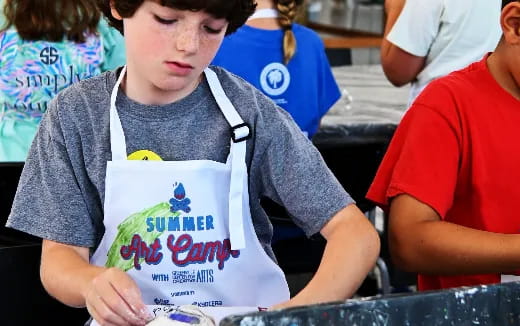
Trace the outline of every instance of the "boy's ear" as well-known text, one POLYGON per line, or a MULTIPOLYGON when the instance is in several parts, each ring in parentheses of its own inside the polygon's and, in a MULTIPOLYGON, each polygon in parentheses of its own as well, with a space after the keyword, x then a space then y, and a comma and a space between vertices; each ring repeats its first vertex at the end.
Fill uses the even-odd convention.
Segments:
POLYGON ((111 13, 114 18, 118 20, 122 20, 123 18, 116 9, 115 6, 114 1, 110 1, 110 3, 111 13))
POLYGON ((505 40, 508 44, 520 44, 520 2, 514 1, 506 5, 502 10, 501 17, 501 21, 500 21, 505 40))

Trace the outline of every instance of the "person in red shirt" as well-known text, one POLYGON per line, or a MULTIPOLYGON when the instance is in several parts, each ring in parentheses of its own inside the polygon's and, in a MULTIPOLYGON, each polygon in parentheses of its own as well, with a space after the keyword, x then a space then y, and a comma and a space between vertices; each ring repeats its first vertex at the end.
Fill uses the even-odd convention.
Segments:
POLYGON ((465 68, 432 82, 416 100, 399 125, 366 197, 376 203, 389 213, 389 246, 393 261, 399 269, 418 273, 418 290, 427 290, 496 283, 513 279, 520 274, 520 215, 518 207, 520 200, 520 143, 518 139, 520 124, 520 1, 504 1, 500 20, 503 36, 495 51, 465 68))

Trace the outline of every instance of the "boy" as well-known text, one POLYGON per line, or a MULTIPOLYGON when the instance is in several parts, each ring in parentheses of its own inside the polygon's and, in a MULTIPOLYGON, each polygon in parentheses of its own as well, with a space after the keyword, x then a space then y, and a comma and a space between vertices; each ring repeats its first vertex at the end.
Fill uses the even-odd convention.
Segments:
POLYGON ((516 1, 504 1, 500 20, 503 36, 495 51, 472 65, 432 82, 416 100, 401 122, 369 191, 367 197, 389 210, 389 246, 395 264, 405 270, 419 273, 418 288, 424 290, 493 283, 515 279, 511 275, 520 269, 520 216, 516 210, 520 195, 517 184, 520 177, 520 148, 516 139, 520 116, 519 60, 520 56, 520 3, 516 1))
POLYGON ((127 54, 127 67, 77 84, 58 95, 44 119, 25 166, 8 225, 43 238, 41 273, 42 282, 49 293, 65 304, 86 307, 98 324, 121 325, 143 325, 149 317, 144 305, 194 304, 201 307, 240 306, 283 307, 343 299, 352 295, 376 260, 379 248, 377 233, 330 173, 318 153, 287 114, 247 83, 216 67, 207 69, 225 34, 234 32, 254 10, 253 0, 192 1, 188 0, 153 1, 103 0, 99 5, 115 27, 124 32, 127 54), (297 223, 310 235, 319 231, 328 241, 319 270, 307 287, 290 300, 287 285, 270 248, 272 229, 258 199, 267 196, 286 207, 297 223))

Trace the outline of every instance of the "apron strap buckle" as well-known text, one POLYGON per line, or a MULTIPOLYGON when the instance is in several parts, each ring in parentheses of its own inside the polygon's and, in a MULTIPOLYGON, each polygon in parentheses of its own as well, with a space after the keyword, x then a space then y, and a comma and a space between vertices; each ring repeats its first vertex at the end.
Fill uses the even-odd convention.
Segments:
POLYGON ((250 138, 251 138, 251 128, 248 123, 244 122, 237 125, 231 127, 231 137, 233 141, 233 142, 238 143, 246 140, 250 138))

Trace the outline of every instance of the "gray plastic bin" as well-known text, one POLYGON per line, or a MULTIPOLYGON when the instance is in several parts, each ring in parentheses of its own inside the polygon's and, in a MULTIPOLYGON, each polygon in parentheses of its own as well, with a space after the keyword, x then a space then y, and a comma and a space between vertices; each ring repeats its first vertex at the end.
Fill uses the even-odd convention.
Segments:
POLYGON ((325 325, 377 326, 406 325, 433 325, 437 326, 490 325, 498 326, 511 325, 520 325, 520 282, 473 287, 465 287, 447 290, 420 292, 404 295, 391 295, 384 297, 375 297, 362 300, 349 300, 345 302, 308 306, 275 311, 261 312, 238 316, 229 317, 221 321, 220 326, 246 326, 255 325, 270 326, 325 325))

